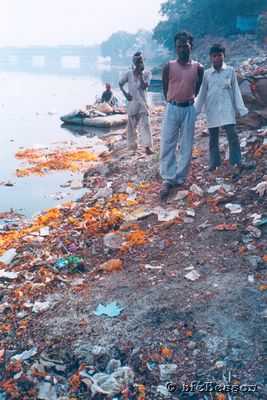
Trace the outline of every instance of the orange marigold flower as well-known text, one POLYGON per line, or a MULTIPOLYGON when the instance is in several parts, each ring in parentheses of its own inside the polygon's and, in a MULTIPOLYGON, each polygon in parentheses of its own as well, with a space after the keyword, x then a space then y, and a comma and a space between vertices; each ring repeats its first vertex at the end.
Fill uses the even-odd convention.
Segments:
POLYGON ((144 385, 138 385, 137 388, 138 392, 144 392, 145 389, 144 385))
POLYGON ((137 400, 144 400, 145 398, 145 397, 144 393, 140 393, 137 398, 137 400))
POLYGON ((226 396, 224 394, 220 393, 217 393, 215 394, 216 400, 226 400, 226 396))
POLYGON ((171 350, 167 347, 163 347, 161 351, 161 355, 164 357, 169 357, 171 354, 171 350))
POLYGON ((145 244, 148 242, 147 233, 139 228, 140 229, 135 230, 128 234, 126 241, 122 246, 121 248, 121 252, 125 252, 126 250, 131 248, 136 245, 140 245, 145 244))

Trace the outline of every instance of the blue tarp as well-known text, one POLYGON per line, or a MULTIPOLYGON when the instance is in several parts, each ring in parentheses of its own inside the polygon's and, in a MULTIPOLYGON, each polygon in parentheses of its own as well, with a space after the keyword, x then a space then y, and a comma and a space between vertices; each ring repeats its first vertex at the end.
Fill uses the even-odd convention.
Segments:
POLYGON ((258 21, 257 16, 238 16, 237 19, 236 24, 236 28, 241 31, 244 32, 255 31, 258 25, 258 21))

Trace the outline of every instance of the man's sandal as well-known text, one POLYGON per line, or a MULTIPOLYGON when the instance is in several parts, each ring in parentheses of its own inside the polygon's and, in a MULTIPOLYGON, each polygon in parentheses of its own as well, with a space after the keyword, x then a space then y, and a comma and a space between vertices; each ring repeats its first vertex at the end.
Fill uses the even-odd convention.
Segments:
POLYGON ((171 184, 167 182, 163 182, 160 188, 160 200, 161 202, 165 200, 169 195, 171 191, 172 186, 171 184))

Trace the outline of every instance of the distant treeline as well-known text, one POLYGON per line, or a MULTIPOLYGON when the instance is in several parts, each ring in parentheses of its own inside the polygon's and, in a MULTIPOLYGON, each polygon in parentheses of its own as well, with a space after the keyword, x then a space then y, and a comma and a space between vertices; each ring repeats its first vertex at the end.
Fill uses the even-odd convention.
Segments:
POLYGON ((226 36, 235 35, 239 33, 259 33, 262 40, 264 35, 263 22, 263 17, 267 11, 267 0, 168 0, 161 4, 160 14, 166 18, 155 27, 153 38, 168 49, 173 49, 173 37, 178 30, 185 29, 191 31, 195 37, 201 38, 207 35, 218 36, 226 36))
POLYGON ((260 41, 267 35, 267 0, 168 0, 161 3, 160 13, 165 19, 159 22, 152 32, 144 30, 140 30, 135 34, 130 34, 124 31, 120 31, 113 34, 105 41, 101 45, 101 51, 103 56, 110 56, 113 62, 130 59, 134 51, 142 50, 148 62, 159 63, 165 59, 168 52, 174 50, 173 39, 176 32, 183 29, 191 31, 196 38, 201 38, 207 35, 227 37, 241 33, 252 33, 257 34, 260 41))
POLYGON ((101 44, 101 48, 102 56, 106 57, 110 57, 113 63, 118 63, 124 62, 128 60, 130 62, 133 54, 137 51, 142 51, 144 54, 146 59, 146 63, 158 63, 165 58, 168 52, 165 47, 159 44, 153 37, 153 33, 146 30, 139 29, 136 34, 128 33, 124 31, 119 31, 113 34, 105 41, 101 44))

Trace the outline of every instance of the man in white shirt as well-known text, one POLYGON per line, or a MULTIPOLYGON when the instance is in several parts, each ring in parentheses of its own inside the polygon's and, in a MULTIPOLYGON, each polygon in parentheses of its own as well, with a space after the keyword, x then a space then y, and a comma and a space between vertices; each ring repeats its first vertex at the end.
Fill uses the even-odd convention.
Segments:
POLYGON ((196 114, 199 114, 202 110, 203 105, 205 105, 204 113, 206 113, 209 131, 209 171, 215 170, 221 164, 219 148, 219 127, 224 126, 227 134, 229 145, 229 160, 231 165, 243 166, 239 140, 236 130, 236 110, 242 116, 246 115, 248 111, 244 104, 239 88, 235 72, 233 67, 229 66, 224 63, 225 53, 225 47, 219 43, 213 45, 210 49, 210 58, 212 63, 212 67, 205 71, 201 88, 195 104, 196 114))
POLYGON ((127 71, 120 81, 119 84, 121 90, 128 101, 127 108, 128 117, 127 132, 128 149, 132 151, 134 154, 137 149, 137 126, 139 125, 141 141, 147 155, 153 154, 152 148, 152 135, 150 122, 149 109, 148 102, 147 104, 146 90, 149 85, 151 77, 149 71, 144 71, 144 59, 142 53, 138 52, 134 54, 133 59, 134 69, 127 71), (126 92, 123 87, 127 81, 129 92, 126 92))

